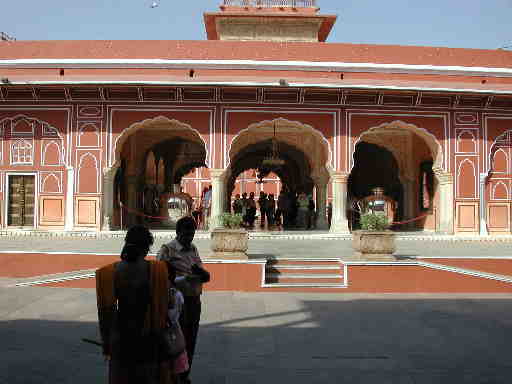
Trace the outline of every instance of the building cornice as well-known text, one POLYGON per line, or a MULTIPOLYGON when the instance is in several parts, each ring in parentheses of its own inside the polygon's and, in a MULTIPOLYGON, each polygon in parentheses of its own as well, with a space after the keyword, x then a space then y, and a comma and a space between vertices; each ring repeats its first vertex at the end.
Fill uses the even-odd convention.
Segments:
POLYGON ((0 60, 0 68, 15 69, 57 68, 68 69, 134 69, 138 68, 149 69, 173 69, 240 70, 275 71, 333 72, 344 73, 344 72, 404 74, 419 75, 481 76, 486 77, 512 77, 512 68, 452 66, 399 64, 365 63, 323 62, 299 61, 234 60, 182 60, 160 59, 14 59, 12 60, 0 60))
POLYGON ((287 82, 287 86, 283 87, 278 81, 274 82, 270 81, 168 81, 126 80, 82 80, 76 81, 68 80, 28 81, 9 81, 8 85, 15 86, 52 86, 56 85, 69 86, 109 86, 113 85, 132 86, 194 86, 247 87, 264 87, 295 88, 341 89, 362 90, 378 90, 411 91, 449 93, 466 93, 485 94, 512 95, 512 89, 508 90, 487 88, 489 89, 463 88, 409 86, 377 85, 358 84, 322 83, 287 82))

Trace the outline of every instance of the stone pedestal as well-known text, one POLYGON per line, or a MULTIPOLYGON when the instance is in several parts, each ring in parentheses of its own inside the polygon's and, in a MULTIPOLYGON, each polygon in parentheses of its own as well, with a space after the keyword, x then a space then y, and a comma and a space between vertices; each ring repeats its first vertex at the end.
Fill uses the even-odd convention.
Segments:
POLYGON ((439 184, 439 192, 440 196, 439 200, 440 204, 440 219, 439 228, 440 232, 447 234, 454 234, 454 190, 453 175, 450 173, 435 171, 436 176, 439 184))
POLYGON ((395 260, 392 254, 396 251, 395 238, 395 234, 391 231, 368 231, 361 230, 357 231, 353 231, 353 246, 356 258, 363 260, 395 260))
POLYGON ((211 256, 212 258, 233 259, 240 259, 247 260, 248 258, 247 254, 249 234, 245 229, 237 229, 217 228, 211 231, 211 248, 213 252, 211 256))
POLYGON ((332 233, 349 233, 349 227, 346 212, 347 187, 348 175, 346 174, 332 174, 333 200, 333 211, 331 224, 330 231, 332 233))

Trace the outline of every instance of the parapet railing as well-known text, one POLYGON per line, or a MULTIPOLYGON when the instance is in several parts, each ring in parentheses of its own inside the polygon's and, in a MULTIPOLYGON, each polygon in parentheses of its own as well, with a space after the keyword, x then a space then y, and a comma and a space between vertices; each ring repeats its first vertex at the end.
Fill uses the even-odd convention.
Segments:
POLYGON ((278 7, 301 8, 316 8, 316 0, 224 0, 223 3, 224 6, 229 6, 252 7, 278 7))

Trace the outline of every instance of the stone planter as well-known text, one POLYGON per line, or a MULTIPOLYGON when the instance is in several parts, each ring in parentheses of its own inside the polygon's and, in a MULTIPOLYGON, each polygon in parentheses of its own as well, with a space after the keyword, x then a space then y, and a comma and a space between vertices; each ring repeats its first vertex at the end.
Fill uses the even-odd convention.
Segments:
POLYGON ((248 232, 244 229, 215 228, 211 233, 211 248, 214 253, 210 256, 214 258, 233 259, 243 259, 247 261, 248 257, 246 252, 248 248, 248 241, 249 237, 248 232))
POLYGON ((391 231, 371 231, 359 230, 353 232, 353 247, 355 251, 355 256, 360 260, 395 260, 392 254, 396 251, 395 238, 395 234, 391 231))

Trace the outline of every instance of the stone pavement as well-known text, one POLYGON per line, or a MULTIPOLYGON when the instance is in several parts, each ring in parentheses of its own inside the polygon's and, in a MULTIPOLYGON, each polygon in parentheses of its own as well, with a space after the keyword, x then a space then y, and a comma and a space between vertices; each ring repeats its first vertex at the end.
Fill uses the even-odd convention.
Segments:
MULTIPOLYGON (((251 258, 270 257, 294 258, 299 257, 337 258, 350 259, 353 252, 350 239, 318 239, 313 237, 300 239, 274 238, 250 238, 248 253, 251 258)), ((453 240, 431 240, 419 240, 402 238, 397 240, 397 256, 434 256, 438 257, 461 256, 512 256, 512 241, 471 241, 460 238, 453 240)), ((105 253, 118 254, 123 246, 123 237, 111 238, 88 238, 84 237, 64 238, 50 238, 31 236, 27 237, 0 237, 0 251, 20 251, 59 252, 105 253)), ((210 254, 210 240, 203 234, 199 234, 194 242, 203 256, 210 254)), ((170 240, 170 236, 166 237, 157 237, 152 248, 153 252, 157 251, 163 242, 170 240)))
MULTIPOLYGON (((192 379, 194 384, 313 383, 403 384, 511 383, 512 378, 512 364, 509 353, 512 342, 512 295, 381 295, 268 293, 206 292, 203 299, 204 309, 192 379)), ((81 342, 82 337, 98 339, 95 294, 93 289, 32 288, 0 288, 0 339, 2 343, 2 358, 0 362, 0 384, 70 383, 77 384, 106 383, 106 368, 98 347, 81 342)))

